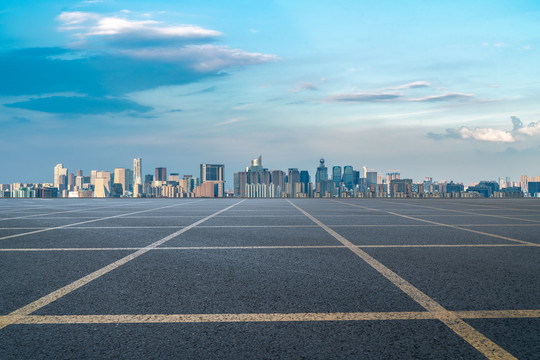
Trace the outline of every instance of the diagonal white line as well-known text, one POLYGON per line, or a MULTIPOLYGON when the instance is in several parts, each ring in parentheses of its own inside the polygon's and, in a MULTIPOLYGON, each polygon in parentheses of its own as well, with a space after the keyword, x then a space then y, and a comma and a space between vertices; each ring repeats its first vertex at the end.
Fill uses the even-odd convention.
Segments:
POLYGON ((191 204, 204 200, 198 200, 200 201, 195 201, 187 203, 176 204, 162 207, 144 210, 111 216, 95 219, 64 225, 27 232, 23 233, 10 235, 8 236, 0 237, 0 241, 1 240, 23 236, 33 234, 54 230, 66 228, 77 225, 85 224, 104 220, 122 217, 125 216, 142 213, 173 207, 191 204))
POLYGON ((177 236, 206 221, 228 210, 245 201, 244 199, 224 209, 218 211, 182 229, 159 240, 137 251, 114 262, 79 279, 61 288, 46 295, 39 299, 8 314, 14 322, 7 322, 0 324, 0 329, 17 322, 20 317, 28 315, 81 287, 136 258, 157 247, 177 236))
POLYGON ((516 359, 516 358, 478 331, 434 300, 391 270, 387 267, 317 219, 289 200, 287 200, 290 204, 301 212, 335 238, 377 271, 415 301, 431 313, 435 314, 437 318, 463 339, 489 359, 516 359))

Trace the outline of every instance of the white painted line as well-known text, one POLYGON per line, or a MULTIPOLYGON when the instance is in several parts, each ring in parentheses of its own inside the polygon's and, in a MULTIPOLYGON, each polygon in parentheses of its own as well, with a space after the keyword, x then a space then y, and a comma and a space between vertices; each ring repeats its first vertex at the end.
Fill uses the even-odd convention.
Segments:
MULTIPOLYGON (((426 311, 418 312, 375 312, 321 313, 251 313, 229 314, 136 314, 114 315, 30 315, 22 317, 18 317, 16 323, 29 325, 40 324, 120 324, 153 323, 206 323, 251 322, 279 322, 344 321, 372 321, 415 320, 438 319, 439 314, 426 311)), ((491 311, 455 311, 451 313, 462 319, 491 319, 540 318, 540 310, 509 310, 491 311)), ((0 316, 0 324, 12 322, 13 318, 8 315, 0 316)))
POLYGON ((356 246, 339 234, 305 211, 289 200, 286 200, 293 206, 326 231, 372 267, 382 275, 428 311, 434 314, 437 318, 458 335, 489 359, 516 359, 515 357, 468 324, 434 300, 374 258, 356 246))
MULTIPOLYGON (((400 217, 422 222, 441 226, 460 230, 487 236, 501 239, 509 241, 538 247, 540 244, 530 242, 508 237, 476 230, 462 227, 454 225, 437 222, 418 218, 413 217, 396 213, 389 211, 381 210, 377 211, 383 211, 390 214, 400 217)), ((367 207, 359 205, 346 202, 340 202, 336 201, 336 202, 350 206, 371 209, 367 207)))
MULTIPOLYGON (((249 249, 255 250, 258 249, 310 249, 333 248, 344 248, 347 246, 341 245, 279 245, 257 246, 198 246, 176 247, 158 247, 150 250, 214 250, 249 249)), ((353 245, 359 248, 440 248, 438 247, 447 248, 476 247, 525 247, 530 246, 525 244, 432 244, 402 245, 353 245)), ((139 250, 145 247, 110 247, 108 248, 4 248, 0 248, 0 252, 15 252, 64 251, 107 251, 130 250, 139 250)))
MULTIPOLYGON (((437 207, 421 205, 408 203, 403 203, 403 205, 413 206, 418 207, 429 209, 451 212, 461 214, 453 216, 468 216, 472 215, 486 217, 493 217, 498 218, 515 220, 529 222, 540 223, 540 220, 524 219, 501 215, 487 214, 483 214, 474 212, 458 210, 443 208, 437 208, 437 207)), ((436 215, 418 215, 421 216, 442 216, 438 214, 436 215)), ((505 209, 498 209, 501 210, 507 210, 505 209)), ((414 215, 408 215, 411 216, 416 216, 414 215)))
MULTIPOLYGON (((218 211, 200 220, 141 249, 83 277, 67 285, 40 298, 33 302, 14 311, 9 314, 15 322, 21 317, 26 316, 59 299, 64 296, 81 287, 140 256, 153 249, 165 243, 175 237, 218 215, 232 208, 246 200, 241 200, 226 208, 218 211)), ((0 329, 14 323, 10 321, 0 324, 0 329)))
POLYGON ((2 240, 33 234, 54 230, 67 228, 72 226, 90 223, 100 221, 121 217, 129 215, 148 212, 162 209, 190 204, 198 201, 187 203, 182 203, 144 210, 105 217, 97 219, 95 219, 64 225, 27 232, 23 233, 0 237, 0 240, 2 240))
POLYGON ((118 207, 130 205, 130 204, 125 203, 127 204, 123 204, 111 206, 106 206, 91 208, 90 209, 86 208, 73 210, 66 211, 52 212, 30 215, 16 217, 8 218, 1 218, 0 221, 14 220, 17 219, 25 219, 35 217, 44 216, 44 217, 56 214, 68 213, 79 212, 84 211, 101 209, 105 208, 118 207))

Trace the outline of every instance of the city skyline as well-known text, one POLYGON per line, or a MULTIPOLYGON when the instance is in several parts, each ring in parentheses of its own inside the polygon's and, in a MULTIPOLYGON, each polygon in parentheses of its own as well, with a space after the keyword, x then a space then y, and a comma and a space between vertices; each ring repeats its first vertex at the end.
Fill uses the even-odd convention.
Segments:
MULTIPOLYGON (((52 176, 43 174, 39 176, 44 180, 38 181, 29 181, 25 179, 18 178, 14 181, 0 181, 0 184, 19 183, 50 183, 57 187, 59 174, 66 176, 81 171, 86 175, 96 172, 109 172, 113 174, 123 170, 128 172, 133 184, 143 184, 145 176, 150 176, 161 181, 166 181, 172 174, 180 176, 190 176, 203 180, 203 166, 231 168, 224 164, 217 165, 206 163, 199 163, 198 170, 190 172, 184 170, 180 167, 156 166, 158 167, 147 166, 143 158, 139 157, 123 163, 132 163, 133 167, 126 166, 122 167, 116 166, 110 168, 99 167, 92 169, 86 169, 79 167, 66 166, 65 168, 58 168, 66 163, 61 162, 54 166, 52 176), (137 183, 137 175, 141 182, 137 183), (72 171, 68 169, 77 169, 72 171), (152 170, 144 170, 149 168, 152 170)), ((359 177, 369 178, 371 173, 382 175, 397 174, 411 179, 415 182, 421 182, 428 178, 434 179, 432 181, 447 183, 453 182, 469 186, 476 185, 480 181, 498 181, 505 179, 518 183, 523 176, 530 176, 535 177, 538 172, 530 173, 521 172, 518 176, 513 177, 503 173, 494 178, 483 176, 478 177, 469 182, 464 181, 458 176, 448 179, 436 178, 427 173, 418 177, 413 177, 399 169, 389 169, 385 170, 378 167, 358 166, 340 163, 330 163, 322 156, 308 168, 294 167, 303 171, 308 171, 312 183, 316 184, 319 175, 318 166, 322 163, 327 165, 326 180, 335 180, 334 172, 338 167, 340 171, 340 179, 345 173, 345 168, 363 173, 359 177)), ((226 190, 233 190, 234 173, 240 171, 244 168, 249 169, 245 166, 246 160, 244 160, 244 165, 229 171, 220 170, 219 175, 215 175, 215 169, 213 173, 217 178, 208 178, 208 180, 217 180, 224 181, 226 190)), ((263 169, 262 165, 256 165, 263 162, 261 153, 257 158, 251 160, 251 166, 263 169)), ((282 168, 274 167, 265 167, 266 170, 272 170, 286 171, 293 168, 289 165, 282 168)))
POLYGON ((168 171, 166 167, 156 167, 153 174, 145 174, 142 182, 143 166, 143 158, 133 158, 133 169, 117 167, 113 171, 101 170, 91 170, 89 177, 81 168, 72 173, 61 162, 53 168, 53 181, 40 183, 18 182, 7 184, 0 183, 0 198, 59 198, 156 197, 176 198, 205 197, 278 198, 298 198, 353 197, 358 198, 411 197, 415 198, 464 197, 540 197, 540 176, 521 175, 517 182, 508 177, 500 177, 496 180, 481 180, 467 185, 458 181, 438 180, 428 176, 421 180, 404 177, 397 171, 382 173, 364 166, 355 170, 353 166, 332 165, 330 173, 324 158, 320 159, 313 181, 309 171, 290 167, 286 170, 264 168, 262 155, 258 155, 244 170, 234 171, 232 184, 226 185, 224 164, 200 164, 200 177, 168 171))
MULTIPOLYGON (((264 154, 266 163, 277 169, 311 169, 320 156, 332 164, 400 172, 410 178, 430 177, 467 183, 506 176, 516 179, 522 174, 538 173, 540 152, 540 110, 537 104, 540 93, 540 39, 540 4, 536 1, 463 1, 429 3, 418 1, 376 3, 361 1, 316 2, 298 1, 249 2, 245 1, 180 3, 172 1, 59 1, 51 2, 6 0, 0 6, 0 148, 5 156, 0 157, 0 182, 39 182, 59 162, 86 170, 132 166, 128 161, 118 164, 116 159, 143 158, 150 168, 164 166, 198 175, 200 163, 225 164, 230 170, 245 167, 245 159, 264 154)), ((232 183, 232 172, 226 173, 226 182, 232 183)))

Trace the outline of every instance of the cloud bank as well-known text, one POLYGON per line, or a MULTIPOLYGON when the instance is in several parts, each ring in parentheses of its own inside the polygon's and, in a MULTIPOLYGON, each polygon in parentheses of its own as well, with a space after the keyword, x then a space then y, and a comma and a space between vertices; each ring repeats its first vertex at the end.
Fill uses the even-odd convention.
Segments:
POLYGON ((440 94, 425 95, 420 97, 414 97, 409 94, 408 90, 421 89, 427 89, 432 91, 432 85, 426 81, 417 81, 375 91, 338 93, 327 98, 326 101, 339 103, 340 102, 354 103, 371 102, 453 102, 462 102, 474 100, 475 96, 471 94, 451 92, 440 94))
POLYGON ((434 140, 451 139, 468 139, 491 142, 508 143, 523 141, 531 137, 540 137, 540 121, 536 122, 532 122, 525 126, 519 118, 512 116, 511 119, 513 125, 513 129, 509 131, 499 129, 487 128, 477 128, 473 129, 463 126, 458 129, 451 128, 446 130, 443 134, 430 132, 426 135, 434 140))
POLYGON ((223 44, 214 44, 223 36, 222 32, 193 25, 169 25, 153 20, 134 20, 128 18, 129 12, 107 15, 88 12, 61 12, 56 19, 61 24, 57 30, 69 33, 76 41, 71 44, 45 48, 29 48, 0 53, 0 95, 15 96, 23 95, 42 98, 8 104, 10 107, 57 113, 85 113, 90 114, 125 111, 145 112, 151 108, 122 99, 125 94, 170 85, 181 85, 201 81, 208 78, 224 76, 226 69, 261 64, 278 60, 278 56, 235 49, 223 44), (74 93, 79 96, 67 97, 45 97, 53 93, 74 93))

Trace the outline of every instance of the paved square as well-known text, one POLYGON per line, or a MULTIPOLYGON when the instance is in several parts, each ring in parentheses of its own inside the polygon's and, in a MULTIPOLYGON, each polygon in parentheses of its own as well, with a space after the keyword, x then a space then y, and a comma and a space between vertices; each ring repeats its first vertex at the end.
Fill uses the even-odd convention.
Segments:
POLYGON ((533 358, 540 353, 540 278, 540 201, 533 199, 245 199, 114 199, 26 200, 0 200, 0 359, 51 358, 347 358, 380 359, 397 358, 494 359, 533 358))

